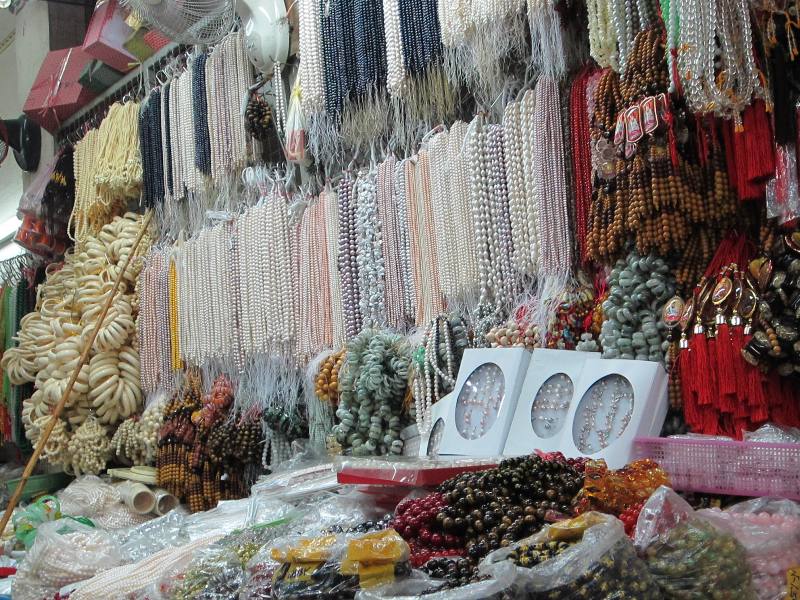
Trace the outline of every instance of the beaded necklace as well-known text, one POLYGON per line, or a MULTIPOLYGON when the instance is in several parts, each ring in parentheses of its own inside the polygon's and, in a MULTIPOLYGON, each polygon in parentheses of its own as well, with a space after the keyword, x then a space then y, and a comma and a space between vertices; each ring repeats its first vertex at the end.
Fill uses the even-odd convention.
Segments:
POLYGON ((192 66, 192 101, 195 145, 195 166, 199 172, 208 175, 211 171, 211 161, 210 134, 208 124, 208 104, 206 94, 206 74, 205 67, 208 57, 207 53, 201 53, 194 58, 192 66))
POLYGON ((381 248, 383 226, 379 218, 376 185, 376 169, 360 173, 356 186, 357 199, 356 222, 356 256, 358 267, 359 304, 363 326, 369 328, 378 328, 386 325, 385 300, 385 266, 381 248))
POLYGON ((323 0, 299 0, 299 30, 301 54, 299 73, 304 108, 312 114, 323 111, 325 107, 325 75, 323 69, 323 42, 320 35, 320 7, 323 0))
POLYGON ((386 307, 387 325, 398 330, 403 330, 406 324, 405 311, 405 292, 403 284, 403 272, 402 245, 400 233, 399 216, 395 199, 395 166, 397 161, 394 156, 390 156, 378 166, 377 185, 377 196, 379 215, 381 222, 384 226, 381 238, 386 285, 386 307))
POLYGON ((342 290, 343 310, 346 326, 346 332, 348 339, 360 333, 362 323, 359 309, 360 301, 358 283, 358 269, 356 239, 356 209, 353 194, 354 183, 349 174, 345 174, 339 185, 338 191, 339 241, 338 266, 342 290))

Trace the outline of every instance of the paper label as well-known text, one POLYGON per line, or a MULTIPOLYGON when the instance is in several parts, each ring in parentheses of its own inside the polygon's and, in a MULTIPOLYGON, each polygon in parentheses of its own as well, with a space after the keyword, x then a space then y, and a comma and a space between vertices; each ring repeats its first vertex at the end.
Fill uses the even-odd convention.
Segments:
POLYGON ((632 107, 626 111, 626 139, 628 143, 635 143, 642 139, 644 134, 641 122, 641 111, 639 105, 632 107))
POLYGON ((651 96, 644 99, 640 104, 643 117, 643 122, 644 132, 647 134, 651 134, 658 128, 659 120, 657 112, 656 102, 656 98, 651 96))
POLYGON ((787 590, 788 600, 800 600, 800 566, 793 567, 787 571, 787 590))
POLYGON ((614 145, 617 146, 621 145, 625 139, 625 114, 622 110, 618 115, 614 135, 614 145))

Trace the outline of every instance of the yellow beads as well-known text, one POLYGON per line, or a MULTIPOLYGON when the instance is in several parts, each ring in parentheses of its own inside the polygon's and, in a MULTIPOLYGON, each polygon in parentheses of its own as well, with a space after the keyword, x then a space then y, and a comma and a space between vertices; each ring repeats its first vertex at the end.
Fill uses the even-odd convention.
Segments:
POLYGON ((170 259, 169 268, 169 323, 171 347, 171 362, 173 370, 181 370, 183 367, 180 351, 180 343, 178 319, 178 310, 177 306, 178 300, 178 290, 176 266, 174 261, 170 259))

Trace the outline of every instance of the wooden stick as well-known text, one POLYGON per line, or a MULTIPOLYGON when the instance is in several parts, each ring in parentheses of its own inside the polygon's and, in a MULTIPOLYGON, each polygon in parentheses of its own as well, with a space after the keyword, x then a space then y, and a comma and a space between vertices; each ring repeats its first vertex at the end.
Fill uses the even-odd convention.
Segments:
POLYGON ((153 212, 152 209, 145 217, 140 230, 132 248, 126 259, 122 268, 118 275, 92 332, 85 344, 77 365, 73 372, 62 396, 52 412, 51 417, 43 431, 31 457, 28 462, 19 483, 10 499, 0 522, 0 533, 4 532, 14 510, 18 503, 28 480, 37 464, 41 454, 63 410, 67 400, 79 375, 81 369, 88 359, 92 346, 117 293, 124 275, 150 223, 153 212))

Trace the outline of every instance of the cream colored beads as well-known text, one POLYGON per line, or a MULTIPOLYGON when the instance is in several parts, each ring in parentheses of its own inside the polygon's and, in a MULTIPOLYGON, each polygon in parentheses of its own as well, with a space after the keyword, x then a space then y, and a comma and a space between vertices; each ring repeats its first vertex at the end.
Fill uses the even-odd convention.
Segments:
MULTIPOLYGON (((35 383, 35 394, 23 402, 22 421, 29 439, 37 439, 41 429, 66 390, 84 347, 96 325, 114 282, 131 253, 143 220, 142 216, 129 213, 98 228, 97 236, 85 236, 65 258, 63 266, 48 266, 46 280, 37 291, 37 310, 23 317, 16 338, 18 346, 5 352, 1 364, 14 384, 35 383)), ((140 411, 142 406, 139 357, 136 341, 136 308, 139 304, 133 292, 143 261, 137 256, 132 258, 118 291, 92 345, 88 362, 83 365, 66 402, 57 431, 61 435, 73 438, 92 414, 94 424, 88 428, 92 435, 102 435, 107 447, 109 441, 102 425, 113 427, 140 411)), ((86 458, 63 453, 61 440, 44 456, 49 462, 69 465, 77 461, 82 471, 94 472, 104 468, 107 449, 86 458)), ((150 245, 150 236, 145 234, 139 255, 150 245)), ((89 445, 78 443, 79 449, 89 445)))

